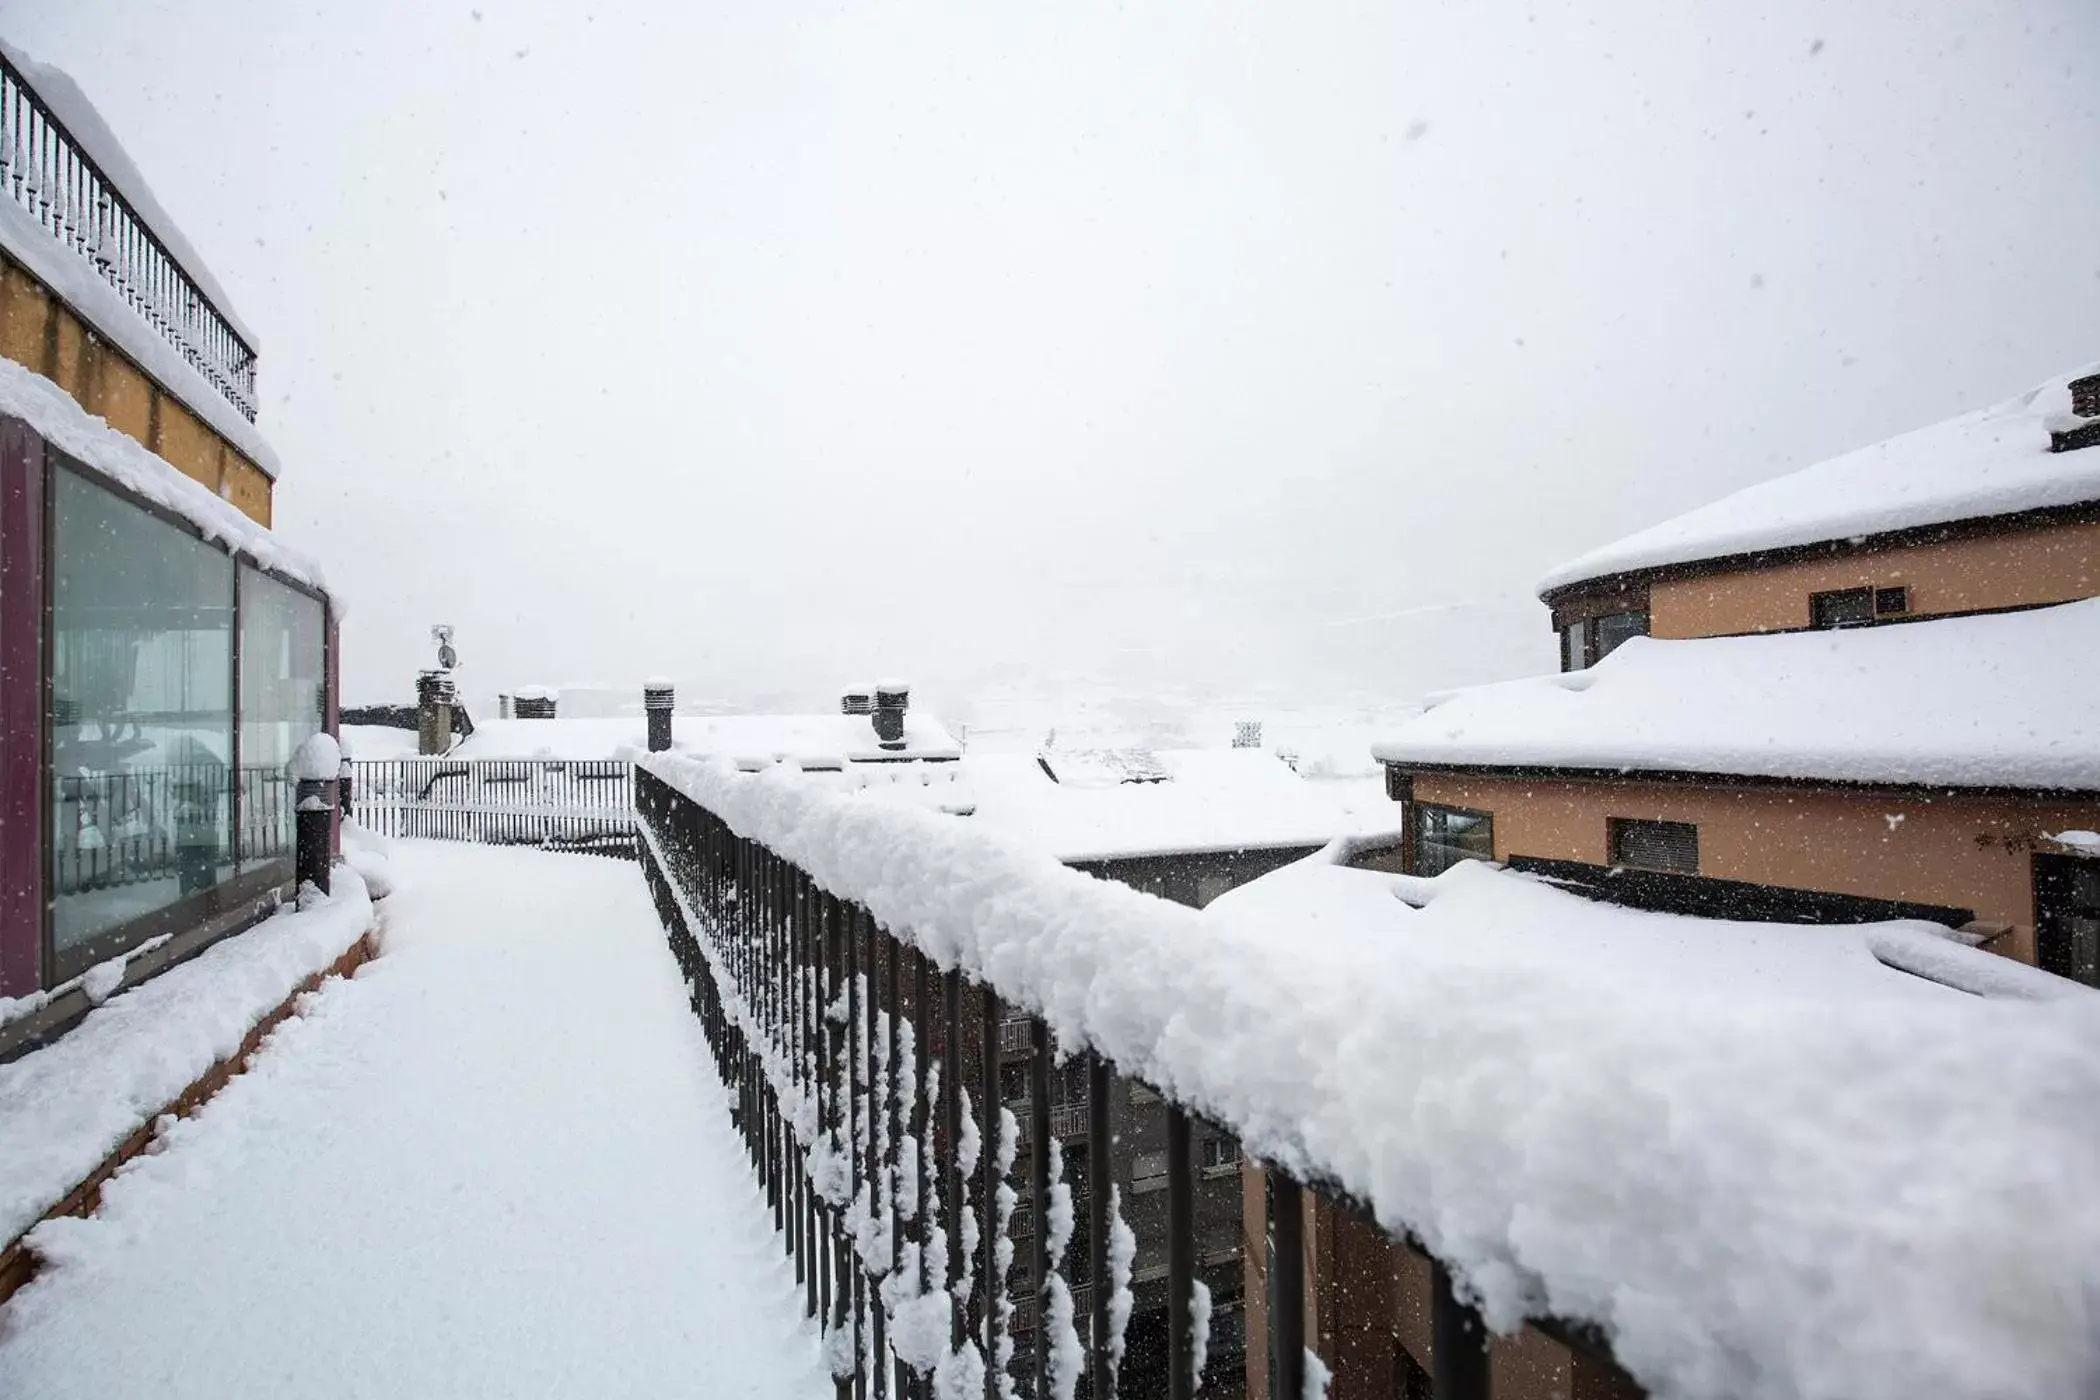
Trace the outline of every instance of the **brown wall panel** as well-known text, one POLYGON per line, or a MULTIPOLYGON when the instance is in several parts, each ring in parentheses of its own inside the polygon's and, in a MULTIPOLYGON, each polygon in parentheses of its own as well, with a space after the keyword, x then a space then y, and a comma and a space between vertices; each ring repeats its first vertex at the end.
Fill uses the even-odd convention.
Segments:
POLYGON ((20 267, 0 260, 0 355, 51 379, 90 412, 157 454, 185 475, 222 494, 246 515, 267 527, 271 522, 274 483, 173 395, 159 386, 109 342, 92 333, 71 310, 20 267))
POLYGON ((1758 570, 1652 582, 1649 587, 1651 636, 1685 638, 1807 628, 1810 623, 1809 597, 1814 593, 1860 587, 1906 587, 1910 617, 2011 608, 2100 596, 2100 522, 2086 522, 1792 563, 1758 570))
POLYGON ((1648 781, 1529 779, 1420 775, 1415 780, 1416 800, 1492 811, 1496 857, 1522 855, 1602 864, 1608 862, 1606 822, 1612 816, 1689 822, 1699 825, 1700 874, 1787 887, 1972 908, 1979 919, 2014 925, 1991 949, 2030 963, 2035 959, 2031 859, 2038 838, 2064 829, 2100 829, 2100 802, 1771 787, 1734 788, 1648 781))

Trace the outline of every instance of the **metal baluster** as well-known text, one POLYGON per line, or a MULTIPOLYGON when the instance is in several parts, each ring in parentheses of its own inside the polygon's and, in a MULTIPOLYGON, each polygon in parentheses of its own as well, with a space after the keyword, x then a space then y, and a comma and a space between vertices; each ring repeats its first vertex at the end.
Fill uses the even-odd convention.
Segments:
MULTIPOLYGON (((916 1093, 912 1107, 911 1128, 916 1154, 914 1161, 917 1207, 912 1224, 912 1239, 919 1247, 921 1287, 931 1272, 927 1252, 933 1237, 933 1213, 938 1192, 934 1174, 935 1156, 928 1143, 928 1127, 933 1121, 933 1108, 928 1089, 933 1023, 930 1007, 934 976, 931 961, 915 948, 908 954, 913 972, 912 1015, 916 1093)), ((922 1392, 921 1378, 914 1373, 911 1390, 915 1396, 922 1392)))
POLYGON ((1090 1400, 1111 1400, 1115 1389, 1109 1333, 1110 1290, 1108 1258, 1110 1227, 1109 1203, 1113 1176, 1107 1165, 1111 1160, 1111 1072, 1108 1060, 1090 1049, 1086 1054, 1088 1071, 1087 1214, 1089 1232, 1087 1274, 1090 1287, 1090 1400))
MULTIPOLYGON (((882 1160, 880 1156, 880 1134, 875 1128, 882 1119, 882 1083, 876 1069, 876 1032, 882 1021, 878 1000, 882 994, 876 923, 863 908, 855 907, 867 973, 864 999, 867 1003, 867 1034, 864 1041, 867 1064, 867 1214, 871 1220, 882 1207, 882 1160)), ((861 1258, 861 1286, 867 1295, 867 1362, 863 1368, 868 1393, 881 1397, 885 1390, 882 1336, 882 1299, 876 1295, 876 1272, 861 1258)))
POLYGON ((1487 1400, 1490 1393, 1486 1327, 1478 1313, 1457 1298, 1452 1278, 1441 1261, 1432 1259, 1431 1342, 1433 1368, 1433 1392, 1436 1400, 1487 1400))
MULTIPOLYGON (((888 1274, 894 1277, 899 1267, 902 1243, 897 1201, 904 1115, 900 1089, 900 1059, 902 1007, 900 996, 901 943, 885 931, 880 934, 884 953, 884 982, 883 1001, 889 1015, 885 1038, 887 1072, 884 1077, 884 1102, 880 1111, 887 1128, 887 1144, 882 1156, 883 1179, 888 1188, 884 1208, 890 1243, 888 1274)), ((896 1374, 891 1393, 902 1396, 904 1365, 897 1359, 892 1363, 896 1374)), ((892 1368, 881 1361, 885 1354, 878 1346, 878 1364, 884 1372, 892 1368)), ((878 1308, 878 1330, 884 1320, 878 1308)))
MULTIPOLYGON (((859 1141, 861 1134, 861 1088, 864 1067, 861 1055, 861 925, 852 904, 840 911, 846 962, 846 1134, 846 1202, 861 1200, 861 1183, 867 1180, 861 1168, 859 1141)), ((863 1296, 863 1271, 853 1256, 853 1236, 847 1233, 843 1214, 840 1218, 840 1258, 847 1266, 840 1287, 850 1286, 853 1296, 853 1392, 856 1400, 867 1400, 867 1371, 861 1362, 861 1300, 863 1296)))
POLYGON ((1048 1025, 1038 1017, 1030 1016, 1029 1107, 1030 1120, 1029 1189, 1031 1240, 1028 1283, 1034 1302, 1034 1325, 1031 1331, 1031 1374, 1034 1400, 1047 1400, 1047 1280, 1051 1267, 1047 1221, 1049 1193, 1050 1086, 1049 1077, 1051 1056, 1048 1025))
POLYGON ((1000 1400, 998 1350, 1001 1328, 999 1309, 1003 1291, 996 1269, 996 1248, 1000 1232, 997 1226, 997 1191, 1000 1181, 998 1158, 1002 1104, 1000 1093, 1000 999, 988 984, 980 986, 980 1180, 982 1335, 985 1359, 985 1400, 1000 1400))
POLYGON ((1168 1246, 1169 1400, 1193 1400, 1196 1380, 1193 1367, 1193 1285, 1194 1281, 1193 1192, 1190 1118, 1178 1102, 1167 1104, 1168 1246))
POLYGON ((961 1163, 961 1082, 964 1067, 960 1041, 961 1025, 961 972, 955 967, 941 974, 942 1067, 942 1114, 941 1135, 945 1143, 943 1161, 945 1183, 947 1262, 951 1299, 950 1350, 959 1349, 963 1343, 968 1299, 961 1292, 963 1263, 962 1228, 965 1181, 961 1163))
POLYGON ((1303 1192, 1298 1182, 1272 1166, 1266 1169, 1268 1310, 1272 1397, 1297 1397, 1304 1393, 1305 1350, 1304 1319, 1303 1192))

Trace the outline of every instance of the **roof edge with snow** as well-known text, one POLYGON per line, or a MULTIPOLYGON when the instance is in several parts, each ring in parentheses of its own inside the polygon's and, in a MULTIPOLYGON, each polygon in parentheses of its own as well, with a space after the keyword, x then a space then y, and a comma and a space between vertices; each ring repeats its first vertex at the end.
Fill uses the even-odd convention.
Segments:
POLYGON ((342 599, 329 590, 319 563, 148 449, 89 413, 53 381, 12 361, 0 357, 0 416, 20 419, 44 439, 98 475, 175 514, 252 563, 328 594, 332 611, 341 616, 342 599))
POLYGON ((1983 531, 2041 523, 2066 511, 2100 508, 2100 450, 2053 450, 2056 438, 2069 429, 2100 425, 2100 418, 2082 419, 2074 414, 2069 384, 2100 372, 2100 361, 2054 377, 2011 399, 1902 434, 1750 486, 1568 560, 1540 578, 1536 592, 1548 603, 1572 591, 1610 579, 1760 567, 1805 549, 1849 550, 1918 542, 1913 532, 1960 525, 1983 531))

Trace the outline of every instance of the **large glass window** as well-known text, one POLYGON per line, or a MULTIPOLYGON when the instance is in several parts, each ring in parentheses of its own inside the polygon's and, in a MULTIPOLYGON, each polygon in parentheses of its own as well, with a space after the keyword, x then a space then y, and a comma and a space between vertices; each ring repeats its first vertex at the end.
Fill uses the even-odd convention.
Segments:
POLYGON ((233 637, 234 562, 224 551, 152 515, 66 468, 52 474, 51 790, 49 796, 53 944, 62 976, 117 949, 97 945, 97 936, 212 887, 232 873, 233 637))
POLYGON ((1414 874, 1434 876, 1465 860, 1494 860, 1492 814, 1436 804, 1417 803, 1414 807, 1416 845, 1414 874))
POLYGON ((287 763, 300 743, 323 727, 325 698, 323 608, 317 600, 245 564, 240 568, 240 856, 244 867, 291 857, 293 838, 293 798, 286 776, 287 763))

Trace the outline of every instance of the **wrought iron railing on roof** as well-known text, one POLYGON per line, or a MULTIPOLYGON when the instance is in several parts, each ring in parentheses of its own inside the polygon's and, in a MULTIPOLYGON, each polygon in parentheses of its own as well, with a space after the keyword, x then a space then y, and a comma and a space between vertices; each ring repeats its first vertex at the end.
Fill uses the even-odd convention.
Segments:
POLYGON ((256 418, 256 353, 133 206, 5 56, 0 54, 0 189, 51 235, 98 272, 153 329, 251 422, 256 418))
MULTIPOLYGON (((1117 1107, 1116 1069, 1098 1049, 1085 1048, 1086 1103, 1061 1117, 1050 1099, 1055 1048, 1048 1024, 959 967, 940 968, 910 935, 881 926, 867 907, 823 888, 810 873, 644 766, 635 777, 640 864, 677 958, 808 1314, 825 1332, 837 1400, 927 1400, 936 1395, 1117 1400, 1133 1288, 1148 1281, 1131 1267, 1145 1245, 1164 1246, 1165 1397, 1196 1400, 1210 1356, 1244 1366, 1236 1347, 1212 1348, 1196 1226, 1195 1113, 1156 1085, 1147 1101, 1165 1120, 1165 1210, 1125 1215, 1115 1190, 1074 1191, 1063 1243, 1039 1231, 1060 1188, 1051 1145, 1109 1144, 1132 1109, 1117 1107), (1019 1114, 1003 1103, 1010 1025, 1025 1032, 1027 1093, 1019 1114)), ((1311 1196, 1377 1230, 1362 1204, 1322 1182, 1302 1183, 1272 1163, 1265 1172, 1266 1394, 1278 1400, 1309 1394, 1305 1236, 1311 1196)), ((1436 1400, 1489 1400, 1488 1331, 1443 1264, 1431 1257, 1425 1385, 1436 1400)), ((1640 1394, 1594 1327, 1547 1318, 1531 1325, 1572 1349, 1619 1395, 1640 1394)), ((1425 1393, 1395 1367, 1391 1396, 1425 1393)), ((1236 1390, 1250 1377, 1219 1374, 1215 1385, 1236 1390)), ((1127 1393, 1153 1393, 1135 1378, 1127 1393)))

